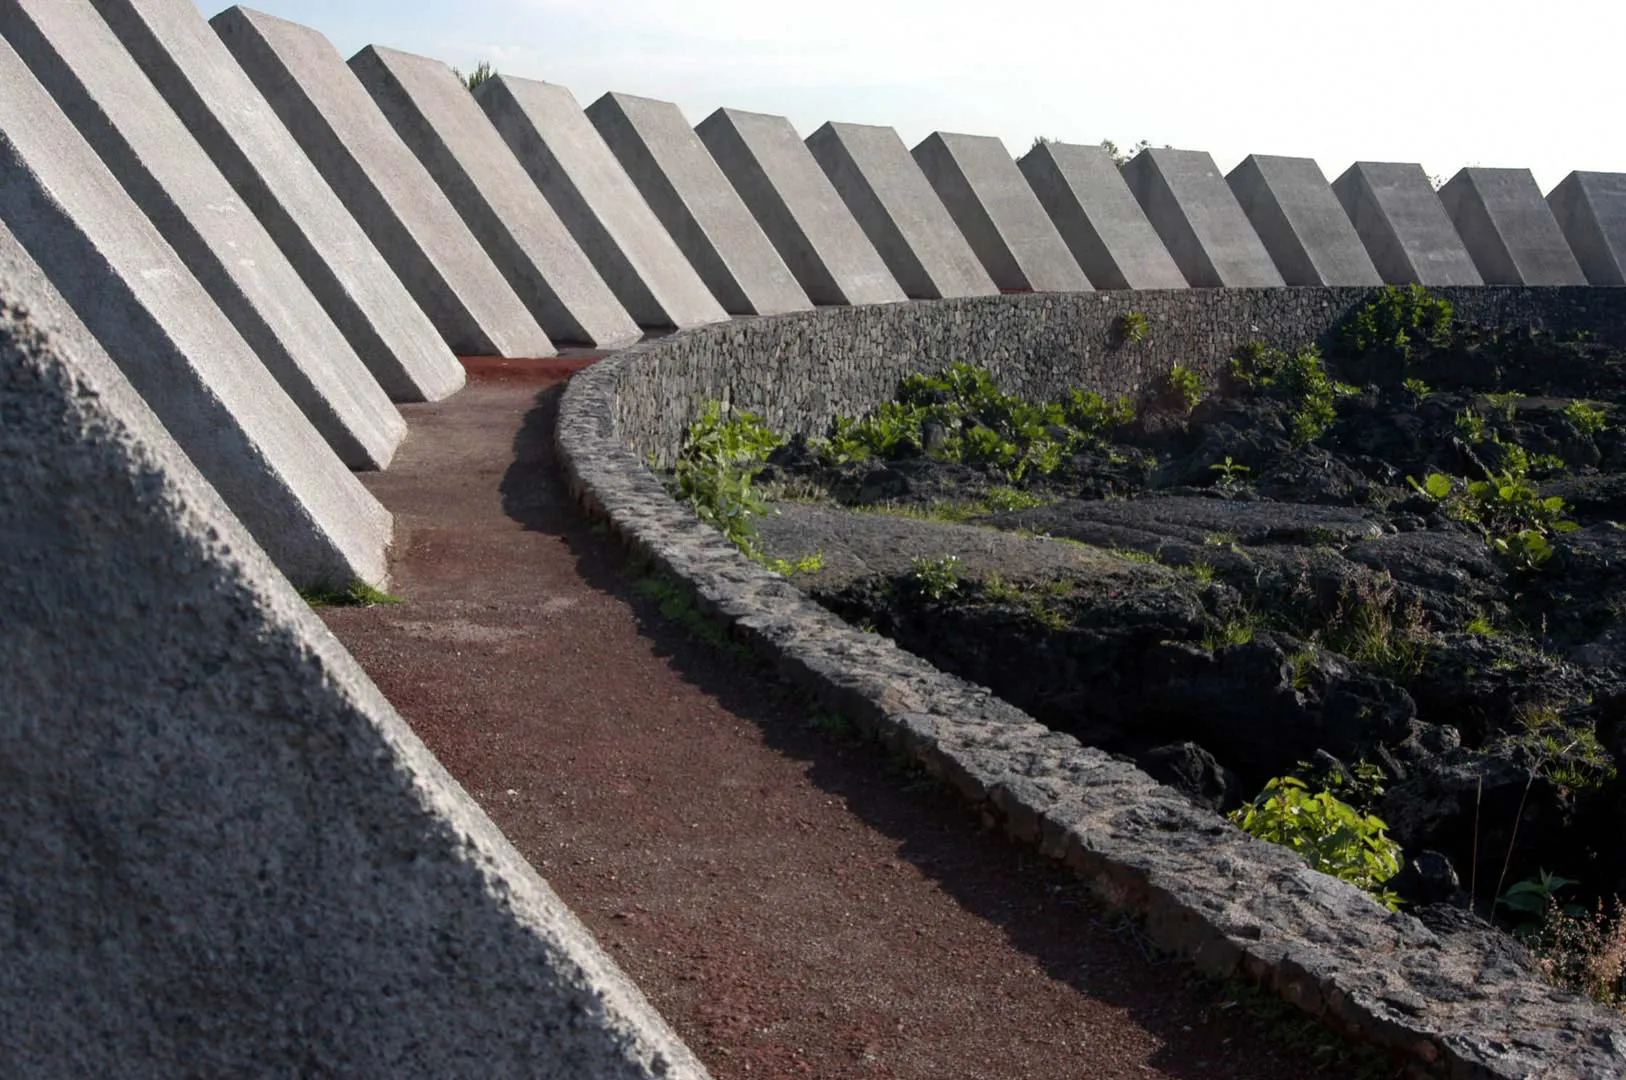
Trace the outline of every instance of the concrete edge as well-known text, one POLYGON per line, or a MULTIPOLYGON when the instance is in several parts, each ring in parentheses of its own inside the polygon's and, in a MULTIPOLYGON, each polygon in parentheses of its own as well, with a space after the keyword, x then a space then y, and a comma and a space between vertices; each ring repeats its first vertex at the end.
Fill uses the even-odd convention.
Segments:
MULTIPOLYGON (((1310 870, 1288 850, 1255 839, 1136 769, 1038 723, 982 688, 940 671, 885 639, 854 629, 816 604, 784 578, 754 563, 667 493, 660 481, 626 446, 615 418, 620 376, 635 365, 658 365, 675 338, 719 331, 704 327, 627 349, 574 376, 563 394, 555 436, 572 496, 640 558, 692 588, 698 606, 785 678, 886 746, 914 760, 1002 825, 1010 835, 1074 870, 1103 902, 1140 918, 1152 943, 1187 960, 1206 976, 1245 976, 1353 1039, 1390 1049, 1429 1075, 1497 1078, 1615 1076, 1626 1057, 1626 1017, 1549 987, 1524 970, 1496 965, 1470 943, 1437 936, 1408 914, 1387 911, 1354 887, 1310 870), (1418 980, 1468 972, 1440 1001, 1418 992, 1418 980), (1554 1014, 1563 1018, 1562 1047, 1552 1051, 1554 1014)), ((827 323, 811 337, 832 352, 843 347, 836 310, 781 316, 827 323)))

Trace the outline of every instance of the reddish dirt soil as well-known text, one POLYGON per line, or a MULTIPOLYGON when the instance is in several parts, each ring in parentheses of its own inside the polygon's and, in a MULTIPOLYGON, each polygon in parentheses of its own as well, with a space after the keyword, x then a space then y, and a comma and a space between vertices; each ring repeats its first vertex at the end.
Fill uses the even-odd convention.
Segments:
POLYGON ((762 671, 727 658, 660 614, 619 549, 570 502, 556 472, 550 434, 560 363, 482 372, 448 402, 404 408, 412 432, 391 469, 364 479, 396 516, 393 588, 406 603, 365 609, 326 609, 323 616, 408 721, 606 947, 719 1080, 750 1077, 891 1078, 1282 1078, 1349 1075, 1317 1053, 1328 1035, 1296 1043, 1176 965, 1147 959, 1130 930, 1102 915, 1067 874, 989 829, 962 803, 869 746, 815 729, 805 703, 762 671))

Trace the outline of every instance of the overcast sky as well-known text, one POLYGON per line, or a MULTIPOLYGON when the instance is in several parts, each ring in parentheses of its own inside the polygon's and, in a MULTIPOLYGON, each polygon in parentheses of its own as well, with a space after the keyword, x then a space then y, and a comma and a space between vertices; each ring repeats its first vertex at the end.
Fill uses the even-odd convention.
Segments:
MULTIPOLYGON (((324 31, 346 57, 370 43, 431 55, 466 70, 487 59, 500 71, 563 84, 586 106, 608 89, 678 102, 692 124, 720 106, 787 115, 804 136, 827 120, 891 125, 912 146, 934 130, 997 135, 1019 157, 1038 135, 1082 143, 1148 141, 1210 152, 1224 172, 1249 153, 1311 156, 1332 180, 1355 160, 1418 162, 1444 179, 1464 165, 1529 167, 1546 191, 1573 169, 1626 172, 1626 82, 1620 57, 1626 34, 1626 2, 1555 0, 1542 4, 1486 0, 1371 0, 1334 4, 1309 0, 1126 0, 1117 4, 1077 0, 933 0, 822 0, 794 3, 736 0, 258 0, 248 5, 324 31)), ((199 0, 207 15, 225 5, 199 0)))

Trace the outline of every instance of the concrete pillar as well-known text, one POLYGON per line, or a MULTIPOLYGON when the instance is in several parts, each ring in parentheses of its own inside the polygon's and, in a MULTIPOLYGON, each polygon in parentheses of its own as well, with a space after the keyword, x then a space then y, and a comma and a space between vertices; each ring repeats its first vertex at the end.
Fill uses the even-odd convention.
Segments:
POLYGON ((1440 189, 1439 197, 1486 284, 1543 286, 1587 284, 1587 279, 1529 169, 1463 168, 1440 189))
POLYGON ((1591 284, 1605 286, 1626 285, 1626 174, 1576 171, 1570 174, 1548 194, 1547 201, 1567 241, 1591 284))
POLYGON ((1485 283, 1422 168, 1418 164, 1356 162, 1333 183, 1334 190, 1384 281, 1391 284, 1478 285, 1485 283))
POLYGON ((1272 258, 1207 152, 1148 148, 1124 164, 1121 174, 1189 283, 1195 287, 1276 287, 1285 283, 1272 258))
POLYGON ((1383 283, 1363 244, 1314 159, 1250 154, 1227 175, 1227 183, 1288 286, 1375 286, 1383 283))

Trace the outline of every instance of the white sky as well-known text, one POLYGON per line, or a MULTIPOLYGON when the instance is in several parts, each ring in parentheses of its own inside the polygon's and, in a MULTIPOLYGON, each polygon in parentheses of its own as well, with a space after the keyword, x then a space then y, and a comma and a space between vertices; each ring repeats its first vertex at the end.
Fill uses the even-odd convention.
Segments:
MULTIPOLYGON (((720 106, 787 115, 805 137, 826 120, 891 125, 912 146, 934 130, 998 135, 1019 156, 1038 134, 1081 143, 1138 141, 1209 151, 1223 172, 1253 152, 1315 157, 1330 180, 1356 160, 1416 162, 1445 179, 1463 165, 1527 167, 1547 191, 1573 169, 1626 172, 1626 62, 1626 3, 1621 0, 1474 0, 1294 0, 1125 0, 1113 4, 1074 0, 933 0, 461 0, 253 0, 247 5, 323 31, 346 57, 370 43, 431 55, 466 70, 487 59, 501 71, 565 85, 585 107, 608 89, 677 102, 693 124, 720 106)), ((219 0, 198 0, 207 15, 225 5, 219 0)))

